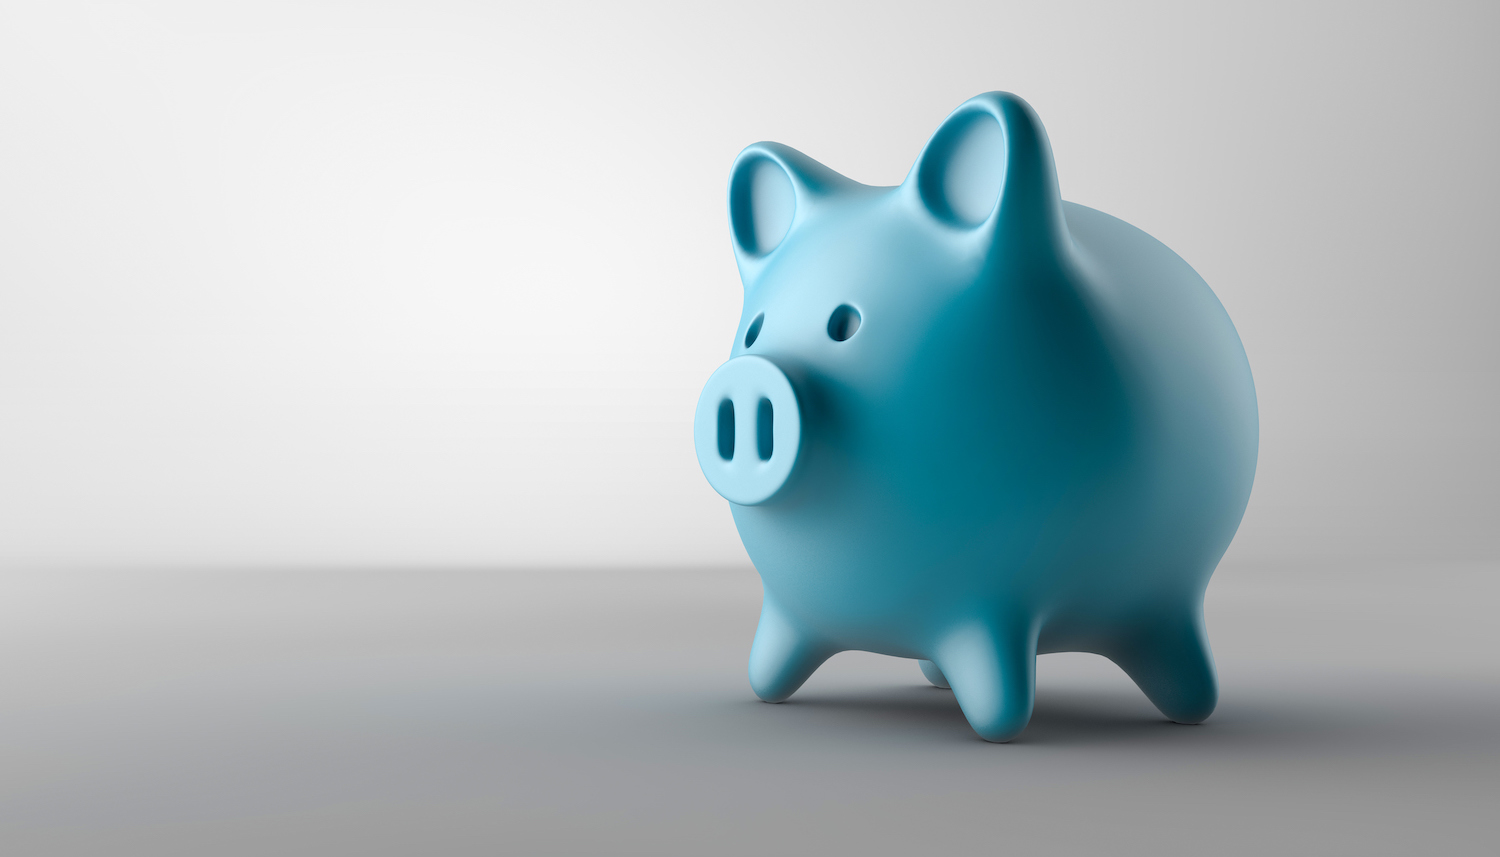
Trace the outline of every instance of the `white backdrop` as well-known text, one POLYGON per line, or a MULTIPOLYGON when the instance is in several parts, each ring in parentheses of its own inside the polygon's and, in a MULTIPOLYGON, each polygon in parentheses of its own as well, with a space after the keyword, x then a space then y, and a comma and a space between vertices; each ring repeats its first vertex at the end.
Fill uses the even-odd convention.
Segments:
POLYGON ((1495 249, 1500 58, 1495 5, 1118 4, 763 4, 652 6, 450 3, 34 3, 0 2, 0 567, 129 566, 643 566, 744 563, 727 509, 698 473, 689 430, 699 386, 728 352, 740 301, 723 205, 729 164, 742 146, 764 138, 788 143, 864 183, 896 184, 947 111, 981 90, 1008 89, 1032 101, 1052 136, 1064 197, 1124 217, 1175 248, 1212 284, 1240 330, 1259 384, 1262 462, 1248 516, 1230 555, 1241 561, 1344 556, 1496 557, 1499 389, 1495 249))

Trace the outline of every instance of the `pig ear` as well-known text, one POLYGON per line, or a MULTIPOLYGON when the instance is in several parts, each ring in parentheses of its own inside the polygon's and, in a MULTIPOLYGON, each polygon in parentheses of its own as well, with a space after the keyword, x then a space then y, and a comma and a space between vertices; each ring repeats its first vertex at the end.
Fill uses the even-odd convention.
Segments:
POLYGON ((1017 259, 1038 252, 1060 253, 1067 240, 1051 147, 1039 118, 1025 101, 1010 93, 993 92, 974 97, 954 111, 932 137, 903 185, 936 220, 956 229, 970 231, 989 243, 992 253, 1003 247, 1006 256, 1017 259))
POLYGON ((733 244, 745 287, 750 288, 768 262, 814 214, 826 198, 853 182, 794 149, 777 143, 763 142, 751 145, 741 152, 733 165, 729 186, 729 214, 733 244))

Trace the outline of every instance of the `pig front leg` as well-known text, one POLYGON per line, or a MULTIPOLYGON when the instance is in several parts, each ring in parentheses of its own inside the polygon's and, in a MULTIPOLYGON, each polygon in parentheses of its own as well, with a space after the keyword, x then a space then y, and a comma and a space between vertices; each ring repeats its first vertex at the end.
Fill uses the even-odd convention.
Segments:
POLYGON ((763 702, 778 703, 785 701, 806 681, 821 664, 839 650, 821 641, 781 610, 766 592, 759 624, 751 648, 748 672, 753 691, 763 702))
POLYGON ((950 689, 951 687, 946 678, 936 664, 929 660, 918 660, 919 666, 926 679, 936 687, 943 689, 950 689))
POLYGON ((940 642, 932 660, 940 675, 951 687, 963 713, 972 727, 985 741, 1007 743, 1024 729, 1031 717, 1034 705, 1037 632, 1026 623, 1018 622, 1012 626, 975 623, 956 630, 940 642))
POLYGON ((1141 623, 1124 634, 1108 655, 1137 685, 1154 705, 1170 720, 1185 724, 1197 724, 1208 718, 1216 707, 1218 692, 1215 668, 1203 624, 1201 604, 1170 612, 1141 623))

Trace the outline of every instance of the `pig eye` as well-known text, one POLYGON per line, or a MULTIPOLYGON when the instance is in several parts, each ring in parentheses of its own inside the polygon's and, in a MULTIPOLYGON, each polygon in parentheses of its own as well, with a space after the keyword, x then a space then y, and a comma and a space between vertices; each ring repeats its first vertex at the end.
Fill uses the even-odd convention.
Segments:
POLYGON ((854 308, 846 304, 836 308, 830 317, 827 328, 828 334, 833 340, 841 342, 849 339, 856 333, 861 324, 861 314, 854 308))
POLYGON ((762 327, 764 319, 764 313, 760 313, 754 319, 747 330, 744 340, 744 344, 746 348, 751 347, 757 339, 762 327))

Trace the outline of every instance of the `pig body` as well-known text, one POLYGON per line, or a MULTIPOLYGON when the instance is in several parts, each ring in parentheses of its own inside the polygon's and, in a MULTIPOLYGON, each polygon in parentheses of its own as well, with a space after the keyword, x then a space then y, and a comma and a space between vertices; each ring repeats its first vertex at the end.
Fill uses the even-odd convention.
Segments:
POLYGON ((1256 464, 1258 421, 1252 376, 1239 337, 1218 299, 1188 264, 1147 234, 1099 211, 1061 201, 1046 133, 1030 107, 1013 95, 989 92, 962 105, 939 129, 901 186, 881 189, 854 183, 788 147, 764 142, 747 148, 736 161, 729 190, 733 241, 745 287, 745 305, 733 352, 705 387, 694 425, 698 456, 710 483, 729 499, 738 531, 763 581, 764 602, 749 664, 751 686, 765 701, 784 701, 829 657, 842 650, 862 650, 918 660, 930 680, 952 689, 971 726, 988 741, 1008 741, 1032 715, 1035 655, 1059 651, 1097 652, 1116 662, 1172 721, 1199 723, 1217 704, 1216 678, 1202 620, 1203 591, 1245 512, 1256 464))

